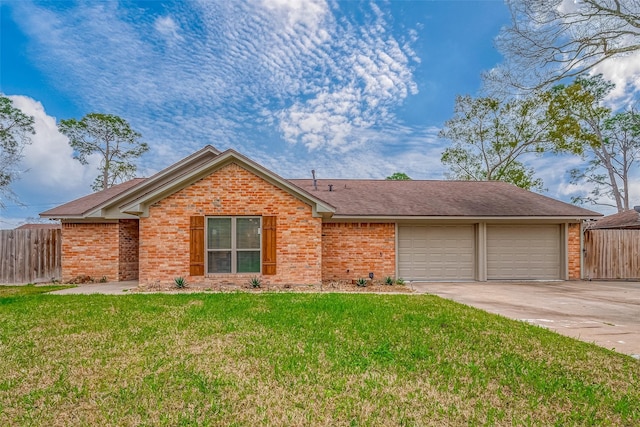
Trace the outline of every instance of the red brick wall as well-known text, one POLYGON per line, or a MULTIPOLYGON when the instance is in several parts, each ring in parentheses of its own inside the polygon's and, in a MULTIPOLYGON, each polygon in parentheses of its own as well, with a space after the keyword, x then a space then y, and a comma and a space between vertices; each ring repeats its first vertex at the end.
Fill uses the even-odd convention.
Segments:
POLYGON ((132 219, 130 220, 119 220, 119 275, 118 280, 122 281, 138 279, 138 248, 139 242, 138 219, 132 219))
POLYGON ((374 280, 382 280, 387 276, 395 277, 395 224, 391 223, 324 223, 322 230, 322 279, 327 280, 353 280, 361 277, 368 278, 369 272, 374 272, 374 280))
POLYGON ((581 224, 569 224, 568 229, 568 278, 571 280, 581 279, 581 247, 580 243, 581 231, 581 224))
POLYGON ((62 281, 68 281, 80 276, 89 276, 95 280, 99 280, 105 277, 109 280, 118 280, 119 268, 119 230, 118 223, 62 223, 62 281))
POLYGON ((277 262, 275 275, 262 276, 262 280, 271 284, 294 284, 317 283, 321 282, 321 218, 313 218, 311 207, 252 173, 232 163, 151 206, 148 217, 140 219, 140 285, 153 285, 170 286, 176 277, 185 277, 190 284, 207 286, 222 282, 243 284, 253 275, 212 275, 205 277, 190 277, 189 238, 190 216, 238 215, 277 216, 277 262))

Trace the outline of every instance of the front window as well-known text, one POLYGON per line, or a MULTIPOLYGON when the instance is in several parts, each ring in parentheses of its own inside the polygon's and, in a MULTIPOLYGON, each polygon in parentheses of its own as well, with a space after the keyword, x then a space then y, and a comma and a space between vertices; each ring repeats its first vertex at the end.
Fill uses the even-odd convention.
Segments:
POLYGON ((207 273, 257 273, 261 271, 260 265, 261 255, 261 221, 260 217, 207 217, 207 273))

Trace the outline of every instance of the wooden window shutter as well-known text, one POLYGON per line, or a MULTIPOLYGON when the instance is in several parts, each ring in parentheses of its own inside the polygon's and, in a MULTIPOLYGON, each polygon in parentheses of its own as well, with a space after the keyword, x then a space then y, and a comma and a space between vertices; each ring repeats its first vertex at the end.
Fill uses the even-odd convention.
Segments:
POLYGON ((204 276, 204 270, 205 242, 204 223, 205 219, 204 216, 190 216, 190 276, 204 276))
POLYGON ((277 217, 273 216, 263 216, 262 219, 262 273, 265 275, 276 275, 276 223, 277 217))

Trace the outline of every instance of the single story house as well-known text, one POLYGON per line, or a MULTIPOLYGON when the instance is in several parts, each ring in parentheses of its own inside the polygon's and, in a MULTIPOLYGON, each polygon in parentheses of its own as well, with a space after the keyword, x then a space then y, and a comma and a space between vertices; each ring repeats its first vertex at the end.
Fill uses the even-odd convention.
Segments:
POLYGON ((121 280, 139 279, 141 284, 170 285, 176 277, 185 277, 190 284, 207 286, 219 283, 245 283, 255 275, 271 285, 306 284, 373 276, 376 280, 388 276, 421 281, 559 280, 581 279, 582 222, 600 214, 500 182, 410 180, 406 181, 334 179, 285 179, 234 150, 221 152, 210 145, 146 179, 138 178, 81 198, 42 213, 42 217, 62 220, 62 280, 83 276, 121 280))

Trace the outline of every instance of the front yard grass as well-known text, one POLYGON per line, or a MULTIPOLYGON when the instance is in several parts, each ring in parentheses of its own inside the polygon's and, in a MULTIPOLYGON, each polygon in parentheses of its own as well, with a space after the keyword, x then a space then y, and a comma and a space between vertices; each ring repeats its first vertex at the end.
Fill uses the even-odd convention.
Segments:
POLYGON ((167 295, 0 295, 0 425, 66 426, 71 425, 153 426, 262 425, 382 426, 465 425, 640 425, 640 363, 632 358, 535 327, 431 296, 344 294, 199 294, 167 295))
POLYGON ((43 285, 37 286, 33 284, 26 285, 0 285, 0 298, 4 298, 14 296, 18 296, 35 295, 54 291, 64 289, 75 287, 75 285, 43 285))

